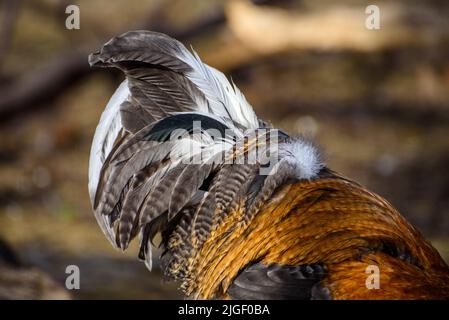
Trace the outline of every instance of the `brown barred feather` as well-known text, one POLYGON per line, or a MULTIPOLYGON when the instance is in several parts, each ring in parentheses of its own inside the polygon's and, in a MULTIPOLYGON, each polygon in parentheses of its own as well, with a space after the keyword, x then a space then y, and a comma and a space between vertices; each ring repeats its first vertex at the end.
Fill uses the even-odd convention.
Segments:
POLYGON ((191 53, 179 42, 165 35, 147 31, 132 31, 112 39, 88 59, 92 66, 113 67, 122 70, 127 79, 119 88, 101 118, 93 143, 89 173, 89 190, 96 219, 104 233, 113 245, 124 250, 139 233, 141 241, 138 256, 151 268, 153 246, 160 246, 163 252, 160 258, 164 276, 178 282, 187 297, 203 299, 449 299, 449 268, 434 247, 384 199, 360 185, 328 169, 322 162, 315 146, 301 137, 293 138, 256 117, 251 107, 240 92, 223 74, 201 62, 195 53, 191 53), (379 267, 380 288, 373 290, 366 286, 368 266, 379 267), (265 163, 262 158, 253 158, 255 150, 266 156, 272 163, 265 163), (196 121, 201 123, 201 132, 194 132, 196 121), (171 137, 178 130, 183 130, 180 139, 171 137), (216 139, 210 129, 221 134, 221 139, 216 139), (153 243, 158 233, 162 240, 160 244, 153 243))

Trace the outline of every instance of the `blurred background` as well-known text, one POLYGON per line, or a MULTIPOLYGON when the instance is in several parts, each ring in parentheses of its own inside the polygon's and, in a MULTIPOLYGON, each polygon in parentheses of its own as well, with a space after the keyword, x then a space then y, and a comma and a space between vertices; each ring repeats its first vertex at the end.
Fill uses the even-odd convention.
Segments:
POLYGON ((273 1, 138 0, 122 1, 94 0, 73 1, 53 0, 0 0, 0 298, 123 299, 176 298, 181 297, 173 284, 161 282, 159 270, 150 273, 136 258, 136 245, 123 254, 113 249, 102 234, 92 214, 87 189, 87 169, 91 141, 102 110, 123 76, 110 70, 93 70, 88 67, 87 55, 115 35, 134 29, 148 29, 166 33, 195 48, 205 62, 225 72, 243 91, 259 116, 292 134, 302 134, 312 138, 321 146, 330 167, 362 183, 394 204, 405 217, 420 229, 448 261, 449 257, 449 61, 449 4, 446 0, 360 1, 289 0, 273 1), (81 290, 65 290, 66 265, 78 265, 81 272, 81 290), (381 30, 367 30, 365 7, 375 3, 380 9, 381 30), (80 10, 80 30, 66 30, 66 6, 77 4, 80 10))

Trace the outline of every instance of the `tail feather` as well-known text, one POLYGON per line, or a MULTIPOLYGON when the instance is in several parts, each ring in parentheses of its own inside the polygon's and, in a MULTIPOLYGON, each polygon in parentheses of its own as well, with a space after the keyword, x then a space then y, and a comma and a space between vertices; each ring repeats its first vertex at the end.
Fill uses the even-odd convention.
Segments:
MULTIPOLYGON (((109 41, 99 51, 89 56, 90 66, 113 67, 122 70, 126 78, 109 102, 101 118, 95 134, 91 153, 89 175, 89 191, 96 218, 103 231, 114 247, 125 250, 132 239, 140 234, 141 242, 139 255, 151 268, 151 240, 158 231, 164 234, 163 246, 174 249, 165 259, 171 270, 177 270, 179 276, 188 274, 190 260, 187 255, 194 255, 210 233, 223 218, 232 206, 247 197, 246 193, 252 189, 257 202, 269 197, 277 185, 278 180, 259 179, 261 163, 226 164, 229 159, 233 160, 243 154, 246 158, 251 149, 265 149, 269 134, 263 134, 261 144, 254 140, 248 144, 250 133, 268 125, 257 117, 239 89, 217 70, 203 63, 195 52, 191 53, 179 42, 165 35, 147 31, 131 31, 109 41), (255 181, 260 184, 257 188, 263 191, 263 199, 258 198, 254 185, 255 181), (180 236, 183 243, 175 243, 180 236), (268 186, 264 186, 265 181, 271 182, 268 186)), ((300 178, 312 178, 320 168, 320 163, 293 163, 289 160, 290 165, 310 168, 300 178)), ((283 134, 284 151, 275 153, 280 157, 300 152, 288 144, 283 134)), ((304 162, 317 162, 314 151, 307 150, 307 157, 299 159, 304 162)), ((282 178, 293 177, 301 170, 286 170, 282 178)))
POLYGON ((146 31, 132 31, 114 38, 104 45, 100 51, 89 56, 90 66, 117 67, 125 72, 129 80, 130 89, 137 100, 155 116, 160 112, 165 115, 170 112, 195 110, 207 114, 215 115, 232 127, 234 123, 244 128, 255 129, 259 126, 259 122, 252 108, 237 88, 229 82, 223 74, 202 62, 196 53, 192 54, 179 42, 163 34, 146 31), (183 110, 177 109, 179 101, 185 103, 180 105, 183 110), (164 104, 163 108, 158 109, 158 103, 164 104))

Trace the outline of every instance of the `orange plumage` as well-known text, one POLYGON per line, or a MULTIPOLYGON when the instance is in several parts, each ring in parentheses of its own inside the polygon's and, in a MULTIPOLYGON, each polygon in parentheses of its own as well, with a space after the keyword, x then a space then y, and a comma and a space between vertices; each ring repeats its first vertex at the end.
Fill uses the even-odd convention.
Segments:
POLYGON ((203 63, 180 43, 166 35, 144 31, 133 31, 114 38, 88 59, 92 66, 120 68, 127 78, 112 97, 102 116, 93 141, 89 171, 89 192, 98 223, 113 246, 125 250, 133 238, 140 234, 140 256, 151 270, 152 248, 156 235, 161 234, 161 267, 166 277, 178 281, 183 291, 188 297, 206 299, 449 299, 449 268, 434 248, 387 201, 358 184, 330 170, 322 161, 314 145, 301 137, 293 137, 273 128, 257 117, 238 89, 219 72, 203 63), (268 162, 262 157, 251 157, 266 152, 268 162), (174 136, 180 129, 183 135, 174 136))
POLYGON ((300 182, 288 184, 278 191, 259 214, 249 223, 239 223, 243 211, 238 210, 212 234, 198 255, 197 277, 191 282, 189 289, 199 292, 198 298, 211 298, 220 293, 225 298, 227 287, 242 269, 253 261, 260 261, 266 264, 297 265, 323 264, 328 274, 322 281, 322 285, 329 289, 331 297, 335 299, 440 299, 449 297, 449 268, 434 248, 385 200, 355 183, 330 171, 317 180, 300 182), (379 266, 380 275, 380 289, 370 289, 366 288, 366 268, 371 265, 379 266), (229 229, 235 229, 228 235, 229 229), (389 252, 393 248, 398 252, 389 252))

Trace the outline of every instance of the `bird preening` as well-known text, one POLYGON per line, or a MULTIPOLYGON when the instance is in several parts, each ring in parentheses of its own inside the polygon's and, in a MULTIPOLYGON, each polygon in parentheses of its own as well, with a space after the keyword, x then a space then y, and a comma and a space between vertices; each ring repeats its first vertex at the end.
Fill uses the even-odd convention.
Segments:
POLYGON ((301 137, 294 137, 272 127, 257 116, 238 88, 219 71, 201 62, 197 54, 186 49, 183 44, 163 34, 147 31, 131 31, 110 40, 97 52, 89 56, 89 65, 120 69, 126 78, 111 98, 102 115, 93 139, 89 167, 89 192, 95 215, 102 230, 113 246, 125 250, 136 236, 140 239, 139 256, 151 270, 153 246, 160 248, 160 266, 166 279, 176 280, 186 297, 201 299, 449 299, 449 268, 434 247, 386 200, 327 167, 313 143, 301 137))

